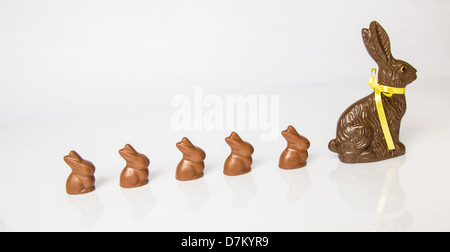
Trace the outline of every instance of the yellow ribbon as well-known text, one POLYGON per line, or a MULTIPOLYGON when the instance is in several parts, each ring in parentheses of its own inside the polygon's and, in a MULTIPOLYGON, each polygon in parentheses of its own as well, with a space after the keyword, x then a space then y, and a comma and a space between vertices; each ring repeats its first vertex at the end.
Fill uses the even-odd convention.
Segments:
POLYGON ((400 88, 392 87, 381 85, 375 80, 376 70, 375 68, 372 68, 371 73, 371 77, 368 84, 370 87, 374 89, 376 106, 383 133, 389 150, 394 150, 395 146, 392 139, 384 110, 381 97, 382 92, 386 97, 390 97, 394 94, 405 94, 405 88, 400 88))

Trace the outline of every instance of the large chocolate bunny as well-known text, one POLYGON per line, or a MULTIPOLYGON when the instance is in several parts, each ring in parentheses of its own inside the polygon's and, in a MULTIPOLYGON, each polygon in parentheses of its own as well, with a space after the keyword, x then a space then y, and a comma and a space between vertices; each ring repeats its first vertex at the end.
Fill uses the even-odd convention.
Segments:
POLYGON ((149 172, 148 167, 150 163, 149 159, 143 154, 139 153, 130 145, 127 143, 123 149, 119 150, 119 154, 124 158, 126 162, 126 166, 122 171, 120 175, 120 186, 124 188, 129 188, 138 187, 147 184, 149 180, 148 181, 149 172))
POLYGON ((249 143, 242 140, 236 132, 232 132, 230 136, 225 139, 226 143, 231 147, 231 153, 226 160, 224 164, 224 168, 223 173, 230 176, 241 175, 247 173, 251 171, 252 157, 254 150, 253 146, 249 143))
POLYGON ((369 29, 362 29, 362 35, 365 46, 371 57, 375 60, 379 67, 378 76, 378 83, 372 83, 375 92, 359 100, 346 109, 340 117, 337 125, 336 138, 330 141, 328 146, 330 150, 337 153, 340 160, 345 163, 361 163, 379 161, 405 154, 405 146, 399 141, 399 132, 401 120, 406 111, 406 99, 404 93, 396 93, 388 90, 402 90, 417 78, 416 74, 417 70, 405 61, 395 59, 392 55, 389 37, 383 27, 374 20, 370 25, 369 29), (385 121, 384 126, 386 130, 382 129, 380 110, 384 109, 385 121), (381 109, 376 108, 380 103, 382 105, 381 109), (389 132, 392 137, 388 137, 389 132), (391 147, 389 147, 389 140, 391 147))
POLYGON ((206 155, 204 151, 200 148, 194 145, 190 142, 188 138, 184 137, 181 141, 176 144, 176 146, 183 154, 183 158, 179 163, 176 170, 176 179, 181 181, 194 180, 203 177, 204 171, 204 162, 206 155))
POLYGON ((66 182, 66 192, 69 194, 82 194, 90 192, 95 190, 95 176, 94 178, 95 166, 89 161, 83 159, 76 151, 72 151, 67 155, 63 157, 64 161, 71 167, 72 171, 68 178, 66 182))

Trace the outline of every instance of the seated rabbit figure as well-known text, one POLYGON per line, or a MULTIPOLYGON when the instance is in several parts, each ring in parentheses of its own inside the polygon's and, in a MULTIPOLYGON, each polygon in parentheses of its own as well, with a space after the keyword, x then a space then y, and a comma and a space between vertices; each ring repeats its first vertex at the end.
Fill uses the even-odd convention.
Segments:
POLYGON ((176 179, 181 181, 194 180, 203 177, 204 173, 204 162, 206 155, 204 151, 200 148, 195 146, 190 142, 188 138, 184 137, 181 141, 176 144, 176 146, 183 154, 183 158, 179 163, 176 170, 176 179))
POLYGON ((130 144, 126 144, 124 148, 119 150, 119 154, 124 158, 126 162, 126 166, 122 171, 120 175, 120 186, 124 188, 129 188, 138 187, 147 184, 149 180, 149 172, 148 168, 150 161, 144 154, 138 153, 130 144))
POLYGON ((299 135, 295 128, 291 124, 286 130, 282 131, 282 136, 287 140, 287 146, 280 156, 279 163, 279 167, 283 169, 291 169, 300 168, 306 166, 306 162, 308 155, 307 151, 310 146, 309 140, 303 136, 299 135))
POLYGON ((76 151, 72 151, 67 155, 63 157, 64 161, 71 167, 72 171, 68 178, 66 182, 66 192, 69 194, 82 194, 90 192, 95 190, 95 176, 94 178, 95 167, 90 161, 84 160, 76 151))
POLYGON ((247 142, 243 141, 236 132, 232 132, 230 136, 225 139, 226 143, 231 147, 231 153, 225 161, 223 173, 226 175, 232 176, 239 175, 247 173, 251 171, 252 158, 251 155, 253 154, 254 150, 253 146, 247 142))
POLYGON ((406 111, 406 100, 403 89, 417 78, 416 69, 405 61, 396 59, 392 56, 390 42, 388 35, 381 25, 374 20, 368 29, 362 29, 362 37, 366 48, 368 52, 378 65, 379 69, 378 74, 378 83, 373 84, 374 92, 354 103, 343 112, 338 121, 336 133, 336 138, 330 141, 328 146, 330 150, 338 154, 339 159, 345 163, 359 163, 379 161, 399 156, 405 154, 405 146, 399 141, 399 133, 401 120, 406 111), (384 110, 384 118, 380 114, 379 104, 382 104, 381 110, 384 110), (403 93, 385 90, 403 90, 403 93))

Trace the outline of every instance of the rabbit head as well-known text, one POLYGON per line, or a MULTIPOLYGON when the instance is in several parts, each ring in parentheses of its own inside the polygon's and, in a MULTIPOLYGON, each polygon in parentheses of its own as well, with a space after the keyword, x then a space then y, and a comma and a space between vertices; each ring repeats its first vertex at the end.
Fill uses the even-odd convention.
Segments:
POLYGON ((204 151, 200 148, 193 145, 188 138, 184 137, 181 141, 176 144, 176 146, 183 154, 183 159, 184 159, 195 162, 203 162, 206 157, 206 155, 204 151))
POLYGON ((236 132, 232 132, 230 136, 226 138, 225 139, 226 143, 231 147, 232 151, 232 153, 236 154, 240 156, 245 156, 247 157, 252 155, 254 151, 254 150, 253 146, 249 143, 242 140, 236 132))
POLYGON ((127 164, 127 166, 129 166, 137 168, 146 168, 149 166, 150 162, 148 158, 144 155, 140 153, 137 152, 130 144, 126 144, 124 148, 119 150, 119 154, 126 160, 127 164))
POLYGON ((69 155, 64 156, 64 161, 71 167, 73 172, 82 175, 93 175, 95 171, 95 166, 90 161, 86 160, 83 159, 77 152, 72 150, 73 151, 70 151, 69 155))
POLYGON ((363 27, 362 31, 362 35, 365 46, 370 55, 378 65, 379 69, 378 76, 378 82, 383 85, 402 88, 414 81, 417 77, 415 68, 405 61, 396 59, 392 56, 390 42, 388 35, 381 25, 377 21, 372 21, 368 29, 363 27))
POLYGON ((310 146, 310 143, 308 139, 303 136, 299 135, 295 128, 291 125, 289 125, 287 129, 283 131, 282 130, 282 135, 286 140, 288 142, 288 146, 291 148, 301 151, 307 151, 310 146))

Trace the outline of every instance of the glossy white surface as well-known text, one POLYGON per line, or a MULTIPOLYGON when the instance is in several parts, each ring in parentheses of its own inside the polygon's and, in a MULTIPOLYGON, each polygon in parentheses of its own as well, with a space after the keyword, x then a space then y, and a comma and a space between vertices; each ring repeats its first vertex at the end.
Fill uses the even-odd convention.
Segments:
POLYGON ((402 123, 401 138, 408 148, 405 156, 376 163, 348 165, 340 163, 335 154, 327 150, 327 143, 333 136, 337 119, 346 102, 358 97, 357 92, 345 89, 331 89, 310 88, 307 93, 280 94, 281 126, 292 124, 312 142, 307 167, 296 170, 282 170, 277 167, 279 155, 286 145, 283 138, 268 142, 261 142, 257 131, 241 131, 241 137, 255 146, 253 170, 250 174, 229 178, 222 174, 223 163, 230 151, 224 140, 229 131, 175 131, 170 128, 170 110, 153 110, 116 114, 4 124, 1 131, 2 168, 0 174, 1 230, 19 231, 64 230, 91 231, 109 230, 182 231, 444 231, 450 231, 450 182, 450 174, 447 145, 450 132, 446 109, 450 103, 445 97, 446 83, 428 82, 417 80, 408 90, 409 109, 402 123), (65 180, 71 171, 61 158, 73 148, 96 165, 96 191, 83 195, 70 196, 65 193, 65 180), (128 142, 150 158, 150 184, 139 188, 123 189, 118 186, 119 174, 125 163, 116 152, 128 142), (199 180, 187 182, 176 181, 174 177, 176 165, 182 157, 175 145, 185 135, 207 152, 205 176, 199 180), (309 101, 309 109, 295 109, 306 106, 303 97, 318 97, 309 101), (426 91, 423 87, 433 87, 433 91, 426 91))
POLYGON ((0 231, 450 231, 450 166, 449 151, 450 129, 450 74, 449 1, 376 1, 314 1, 307 4, 303 1, 108 1, 1 1, 0 7, 0 231), (376 163, 348 165, 340 163, 336 155, 327 149, 328 141, 334 137, 338 117, 350 104, 371 92, 367 84, 371 68, 376 66, 364 48, 360 31, 375 19, 384 26, 391 38, 393 55, 410 63, 418 69, 418 79, 405 90, 409 109, 402 121, 400 137, 407 150, 405 156, 376 163), (286 144, 281 135, 275 141, 260 141, 260 130, 239 130, 239 135, 255 147, 251 173, 233 178, 222 174, 223 164, 230 151, 224 140, 231 132, 227 130, 203 130, 175 131, 171 124, 171 99, 178 94, 193 95, 195 85, 201 87, 205 95, 250 94, 280 95, 279 131, 291 124, 311 142, 307 167, 288 171, 277 168, 278 159, 286 144), (150 158, 150 183, 140 188, 124 189, 119 187, 119 175, 125 164, 118 152, 127 142, 150 158), (96 166, 96 191, 83 195, 66 195, 65 185, 70 169, 62 159, 72 149, 96 166), (175 179, 175 169, 182 155, 174 145, 185 136, 206 152, 206 175, 197 181, 180 182, 175 179))

